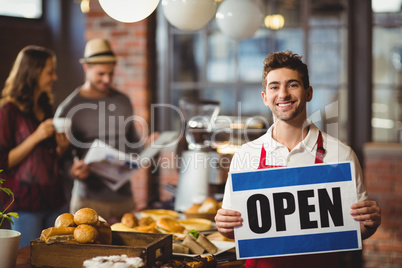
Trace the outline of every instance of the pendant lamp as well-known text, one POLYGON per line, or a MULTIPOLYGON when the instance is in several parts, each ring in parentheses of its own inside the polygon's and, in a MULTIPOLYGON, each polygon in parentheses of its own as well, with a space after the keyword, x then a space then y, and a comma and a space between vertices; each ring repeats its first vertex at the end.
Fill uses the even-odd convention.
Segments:
POLYGON ((236 40, 241 40, 246 39, 252 37, 255 33, 260 27, 262 23, 263 15, 260 8, 254 1, 250 0, 225 0, 219 7, 216 14, 216 21, 219 28, 224 34, 236 40))
POLYGON ((216 12, 217 6, 216 2, 213 0, 162 0, 163 11, 166 18, 171 24, 177 28, 182 30, 193 31, 198 30, 205 26, 214 16, 216 12))
POLYGON ((160 1, 161 0, 98 0, 103 10, 112 18, 118 21, 126 23, 131 23, 143 20, 151 14, 157 7, 160 1))

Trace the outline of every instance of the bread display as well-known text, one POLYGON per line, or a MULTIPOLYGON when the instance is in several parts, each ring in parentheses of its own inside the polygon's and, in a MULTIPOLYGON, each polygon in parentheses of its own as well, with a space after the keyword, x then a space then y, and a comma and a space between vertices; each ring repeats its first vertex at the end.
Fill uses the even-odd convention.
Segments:
POLYGON ((59 242, 80 243, 91 244, 96 243, 112 245, 112 231, 111 227, 95 210, 88 208, 82 208, 74 214, 64 213, 58 216, 55 221, 54 226, 43 230, 39 239, 47 244, 59 242))
MULTIPOLYGON (((133 222, 131 213, 124 214, 120 222, 114 224, 110 227, 113 231, 134 232, 173 234, 174 239, 172 249, 174 253, 189 254, 203 254, 205 253, 214 254, 219 250, 214 243, 213 243, 199 231, 208 231, 214 229, 213 222, 210 220, 199 218, 183 219, 173 218, 171 217, 177 213, 167 210, 146 210, 145 213, 143 211, 137 214, 142 216, 140 217, 136 217, 138 225, 131 227, 133 222), (152 217, 150 214, 158 215, 158 217, 152 217), (169 215, 165 217, 161 215, 169 215)), ((216 204, 218 203, 205 200, 207 204, 216 204)))

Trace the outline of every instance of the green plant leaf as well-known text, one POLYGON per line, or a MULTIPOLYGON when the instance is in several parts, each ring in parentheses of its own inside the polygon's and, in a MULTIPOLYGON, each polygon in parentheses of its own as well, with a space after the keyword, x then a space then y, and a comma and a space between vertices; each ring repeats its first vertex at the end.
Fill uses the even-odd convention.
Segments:
POLYGON ((13 196, 13 192, 8 188, 0 188, 3 192, 7 193, 9 196, 13 196))
POLYGON ((18 213, 14 212, 10 212, 6 214, 10 216, 10 217, 19 218, 19 217, 18 213))
MULTIPOLYGON (((5 219, 7 219, 13 226, 14 224, 14 220, 13 222, 12 217, 16 218, 20 218, 19 217, 18 213, 14 212, 12 212, 6 213, 7 209, 14 203, 14 195, 12 191, 8 188, 0 187, 0 190, 4 192, 12 198, 11 202, 4 208, 4 211, 0 212, 0 226, 1 226, 4 220, 5 219)), ((5 180, 1 178, 0 179, 0 183, 3 184, 5 180)), ((1 173, 4 170, 0 170, 1 173)))

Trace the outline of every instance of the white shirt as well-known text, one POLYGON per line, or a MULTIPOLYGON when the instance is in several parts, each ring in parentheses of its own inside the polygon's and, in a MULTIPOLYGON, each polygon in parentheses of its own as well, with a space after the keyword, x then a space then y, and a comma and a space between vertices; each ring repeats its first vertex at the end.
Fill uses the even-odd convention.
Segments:
MULTIPOLYGON (((286 146, 279 143, 272 138, 273 125, 268 129, 267 133, 255 140, 242 145, 232 158, 229 173, 236 172, 244 172, 257 170, 259 165, 262 146, 264 146, 266 153, 266 165, 270 165, 286 167, 298 167, 314 164, 317 150, 317 142, 319 130, 314 124, 310 124, 307 136, 294 148, 289 152, 286 146)), ((350 147, 339 140, 321 131, 323 139, 323 147, 327 150, 322 162, 325 164, 334 164, 349 161, 354 163, 357 192, 357 198, 359 202, 368 199, 365 187, 363 183, 363 176, 360 164, 354 152, 350 147)), ((231 184, 231 180, 228 179, 226 184, 225 189, 222 207, 228 209, 232 209, 230 194, 231 184)))

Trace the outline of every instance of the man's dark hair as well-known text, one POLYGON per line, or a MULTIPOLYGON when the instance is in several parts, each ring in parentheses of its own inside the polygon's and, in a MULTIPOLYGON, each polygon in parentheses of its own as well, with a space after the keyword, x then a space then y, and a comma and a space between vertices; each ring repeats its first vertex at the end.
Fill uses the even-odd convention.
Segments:
POLYGON ((297 54, 295 54, 290 51, 286 51, 282 52, 277 52, 269 54, 264 60, 263 75, 262 74, 263 82, 262 80, 263 91, 265 91, 267 84, 267 76, 270 71, 281 68, 287 68, 298 71, 301 76, 304 88, 306 89, 310 86, 309 79, 308 68, 306 64, 302 62, 301 57, 297 54))

